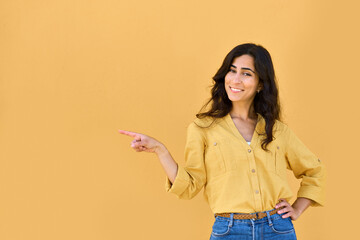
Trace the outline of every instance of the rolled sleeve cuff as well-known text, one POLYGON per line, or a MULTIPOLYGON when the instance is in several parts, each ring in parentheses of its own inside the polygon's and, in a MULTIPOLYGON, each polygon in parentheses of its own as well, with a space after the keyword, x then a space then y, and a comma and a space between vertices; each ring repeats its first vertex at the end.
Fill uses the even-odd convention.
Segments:
POLYGON ((167 176, 166 177, 166 181, 165 186, 166 192, 172 193, 176 194, 180 199, 180 196, 185 190, 188 187, 189 183, 189 176, 188 174, 183 167, 179 166, 178 167, 178 171, 175 179, 173 183, 171 183, 171 182, 167 176))
POLYGON ((311 206, 317 207, 319 206, 323 207, 325 204, 325 198, 324 194, 323 189, 319 187, 309 186, 302 186, 299 190, 297 196, 298 197, 302 197, 307 198, 313 200, 311 206))

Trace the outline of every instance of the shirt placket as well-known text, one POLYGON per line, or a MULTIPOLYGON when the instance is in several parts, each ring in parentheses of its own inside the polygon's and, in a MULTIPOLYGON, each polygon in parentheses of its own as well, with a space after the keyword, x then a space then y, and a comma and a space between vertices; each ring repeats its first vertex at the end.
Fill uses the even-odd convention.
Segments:
POLYGON ((250 182, 252 187, 253 193, 255 211, 257 212, 262 211, 262 204, 260 187, 256 165, 254 152, 252 147, 251 146, 247 146, 248 158, 249 164, 250 178, 250 182))

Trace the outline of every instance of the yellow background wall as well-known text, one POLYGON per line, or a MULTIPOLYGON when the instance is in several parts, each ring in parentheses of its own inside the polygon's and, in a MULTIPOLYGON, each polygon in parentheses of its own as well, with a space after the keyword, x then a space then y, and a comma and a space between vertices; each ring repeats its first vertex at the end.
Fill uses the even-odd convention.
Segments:
MULTIPOLYGON (((125 239, 209 239, 213 220, 213 216, 201 193, 190 201, 180 200, 165 191, 165 174, 155 154, 134 152, 130 146, 131 138, 117 133, 118 129, 140 132, 154 137, 163 142, 179 164, 184 165, 183 153, 187 126, 210 95, 211 77, 215 74, 227 52, 237 45, 248 41, 262 44, 272 55, 279 84, 284 113, 284 119, 310 149, 320 157, 328 169, 327 207, 323 208, 309 208, 294 224, 300 240, 355 239, 359 214, 358 170, 360 166, 358 152, 359 132, 359 74, 360 38, 358 32, 359 14, 357 1, 311 1, 267 1, 193 1, 145 0, 135 1, 95 0, 90 1, 70 0, 53 1, 45 0, 0 0, 0 240, 125 239)), ((299 181, 291 180, 295 192, 299 181)))

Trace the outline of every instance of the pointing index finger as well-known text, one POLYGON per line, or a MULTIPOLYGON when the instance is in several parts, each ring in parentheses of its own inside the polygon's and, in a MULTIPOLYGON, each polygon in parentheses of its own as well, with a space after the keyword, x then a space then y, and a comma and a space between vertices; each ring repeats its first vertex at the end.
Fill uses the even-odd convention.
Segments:
POLYGON ((119 133, 133 137, 137 140, 141 140, 141 139, 140 135, 134 132, 122 130, 118 130, 119 132, 119 133))

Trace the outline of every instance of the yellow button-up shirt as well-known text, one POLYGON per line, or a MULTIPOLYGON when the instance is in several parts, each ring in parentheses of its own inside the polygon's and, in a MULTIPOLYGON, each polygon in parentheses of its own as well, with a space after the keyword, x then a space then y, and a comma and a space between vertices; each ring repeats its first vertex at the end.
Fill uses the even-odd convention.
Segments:
POLYGON ((324 189, 326 174, 325 167, 318 157, 308 149, 287 125, 277 120, 273 129, 274 140, 267 147, 271 152, 265 152, 261 147, 261 141, 264 136, 259 133, 265 133, 265 120, 259 113, 255 130, 249 145, 237 129, 230 115, 229 113, 225 117, 216 119, 214 123, 208 128, 202 128, 210 125, 213 120, 208 117, 201 119, 196 118, 187 128, 187 138, 185 146, 185 167, 178 165, 177 175, 172 185, 167 175, 165 186, 167 192, 174 193, 179 199, 192 199, 204 186, 204 196, 213 213, 230 212, 252 213, 273 209, 280 197, 289 201, 293 195, 287 179, 287 169, 292 170, 296 178, 303 178, 296 197, 304 197, 314 201, 313 206, 323 206, 325 198, 324 189))

